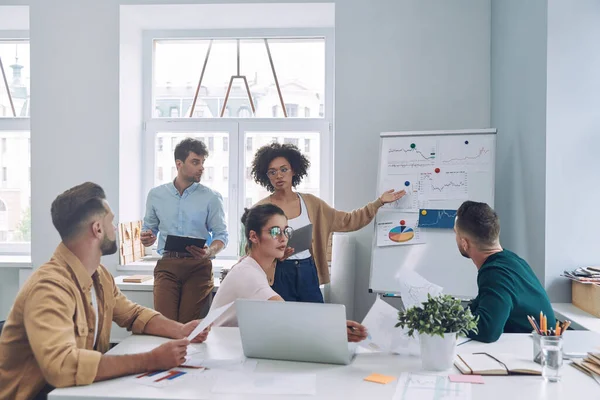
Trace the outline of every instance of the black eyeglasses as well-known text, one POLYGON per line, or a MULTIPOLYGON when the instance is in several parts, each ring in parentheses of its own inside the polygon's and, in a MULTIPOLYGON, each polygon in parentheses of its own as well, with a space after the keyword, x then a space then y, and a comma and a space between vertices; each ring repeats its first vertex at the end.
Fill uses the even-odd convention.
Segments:
POLYGON ((281 167, 278 171, 277 169, 272 169, 267 171, 267 176, 272 178, 276 176, 278 172, 281 172, 282 175, 286 175, 290 170, 290 168, 283 166, 285 167, 281 167))
POLYGON ((269 232, 270 236, 274 239, 283 235, 289 239, 292 237, 293 233, 293 228, 289 227, 290 226, 285 227, 282 232, 282 228, 278 226, 274 226, 269 229, 264 230, 268 232, 269 232))

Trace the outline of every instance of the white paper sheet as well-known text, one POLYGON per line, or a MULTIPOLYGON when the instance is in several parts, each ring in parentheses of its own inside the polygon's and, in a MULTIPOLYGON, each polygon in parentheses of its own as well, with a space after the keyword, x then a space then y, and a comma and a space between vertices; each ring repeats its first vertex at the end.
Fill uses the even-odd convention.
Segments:
POLYGON ((409 337, 402 328, 396 328, 395 325, 398 321, 398 310, 378 297, 361 324, 368 328, 369 337, 359 344, 368 349, 403 354, 416 355, 420 354, 419 342, 418 339, 409 337))
POLYGON ((184 366, 199 368, 204 368, 212 370, 219 369, 217 370, 236 371, 242 371, 251 372, 255 370, 258 363, 256 360, 248 360, 244 358, 232 359, 225 359, 221 360, 217 359, 210 359, 192 358, 188 356, 185 361, 184 366))
POLYGON ((186 350, 187 354, 187 356, 189 356, 200 353, 205 353, 205 348, 201 347, 198 345, 188 345, 186 350))
POLYGON ((600 375, 593 373, 592 372, 592 377, 600 386, 600 375))
POLYGON ((213 310, 211 309, 208 314, 198 325, 187 338, 190 341, 197 336, 218 318, 234 304, 234 302, 232 302, 220 307, 213 310))
POLYGON ((420 306, 423 302, 427 301, 427 295, 437 296, 443 292, 443 288, 428 281, 419 274, 413 271, 401 271, 396 275, 396 279, 399 283, 399 292, 401 296, 403 304, 406 309, 416 306, 420 306))
POLYGON ((397 385, 393 400, 429 400, 440 399, 471 400, 471 384, 467 383, 454 383, 450 381, 446 375, 432 375, 409 373, 402 373, 397 385))
POLYGON ((272 373, 256 373, 234 372, 229 372, 220 374, 212 390, 213 393, 237 394, 285 395, 316 395, 316 374, 272 373))

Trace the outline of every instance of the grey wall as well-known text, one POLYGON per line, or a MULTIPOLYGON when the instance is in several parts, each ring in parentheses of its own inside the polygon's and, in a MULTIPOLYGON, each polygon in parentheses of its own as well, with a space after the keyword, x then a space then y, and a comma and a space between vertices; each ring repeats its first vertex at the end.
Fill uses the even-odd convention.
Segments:
POLYGON ((600 59, 600 2, 596 0, 581 0, 573 1, 548 0, 548 70, 546 147, 547 151, 546 170, 546 271, 545 284, 552 301, 570 301, 570 283, 559 275, 563 270, 588 265, 599 265, 600 257, 598 252, 600 215, 597 211, 600 189, 597 176, 600 169, 600 59))
MULTIPOLYGON (((378 159, 379 133, 383 131, 406 130, 474 128, 490 126, 490 1, 454 0, 450 2, 435 0, 383 0, 377 1, 346 0, 336 2, 336 80, 334 190, 335 207, 349 211, 377 198, 375 177, 378 159)), ((357 277, 355 291, 355 318, 359 320, 366 314, 375 296, 367 294, 373 229, 371 225, 356 233, 357 277)))
POLYGON ((19 272, 17 268, 0 268, 0 320, 5 320, 15 299, 19 289, 19 272))
POLYGON ((496 209, 501 219, 501 242, 503 246, 514 251, 529 262, 540 280, 544 281, 545 249, 545 209, 546 189, 545 178, 546 156, 546 45, 547 5, 545 0, 522 1, 518 0, 492 1, 491 45, 491 125, 497 129, 496 209))

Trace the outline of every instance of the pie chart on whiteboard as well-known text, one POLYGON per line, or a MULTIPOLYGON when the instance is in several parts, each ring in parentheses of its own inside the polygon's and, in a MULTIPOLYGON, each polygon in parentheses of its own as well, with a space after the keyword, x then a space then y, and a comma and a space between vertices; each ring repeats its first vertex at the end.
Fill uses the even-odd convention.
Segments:
POLYGON ((397 226, 390 230, 389 235, 390 240, 400 243, 409 241, 413 239, 415 235, 414 231, 412 228, 405 226, 397 226))

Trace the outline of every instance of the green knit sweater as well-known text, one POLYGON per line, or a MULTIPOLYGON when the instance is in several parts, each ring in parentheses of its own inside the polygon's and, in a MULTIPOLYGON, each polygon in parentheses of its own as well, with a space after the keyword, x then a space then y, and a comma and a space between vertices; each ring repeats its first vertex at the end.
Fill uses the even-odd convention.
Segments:
POLYGON ((478 329, 478 334, 470 333, 469 337, 479 341, 488 343, 496 341, 503 332, 512 333, 531 333, 532 328, 527 319, 527 315, 534 316, 539 323, 540 310, 547 316, 549 328, 555 326, 555 316, 549 300, 547 294, 527 262, 508 250, 504 250, 488 257, 478 272, 477 282, 478 286, 478 295, 469 306, 474 315, 479 316, 478 329))

